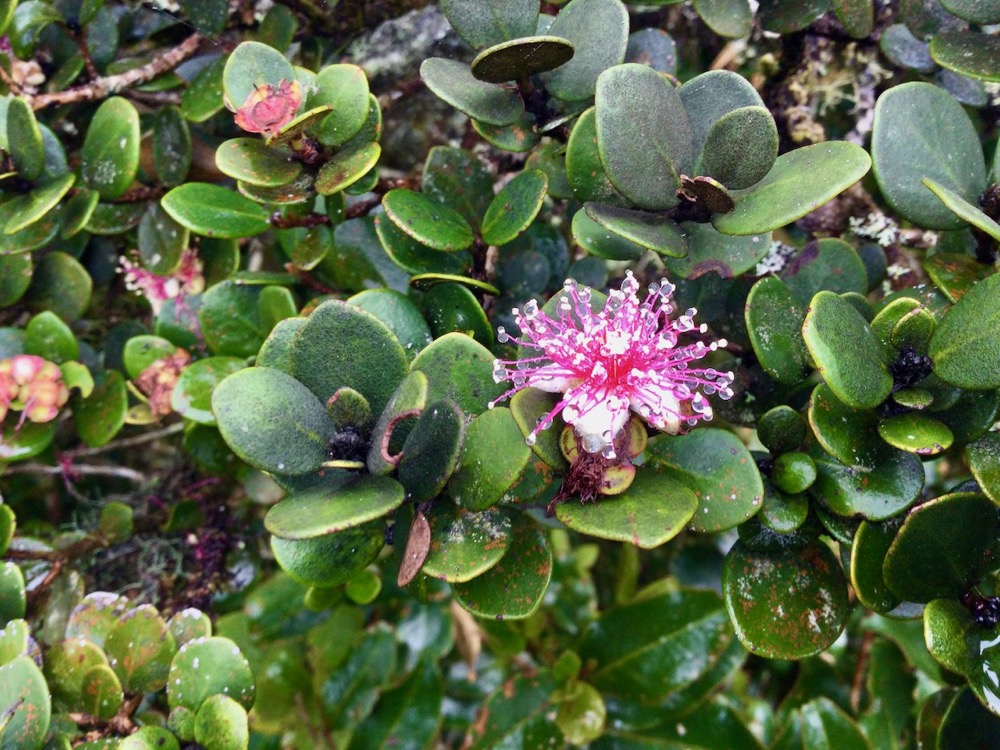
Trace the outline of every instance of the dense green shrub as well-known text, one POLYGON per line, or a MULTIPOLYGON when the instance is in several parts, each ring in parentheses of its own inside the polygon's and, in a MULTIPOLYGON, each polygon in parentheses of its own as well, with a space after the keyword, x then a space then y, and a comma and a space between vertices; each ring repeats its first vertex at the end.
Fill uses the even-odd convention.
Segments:
POLYGON ((407 2, 127 3, 98 0, 5 0, 0 18, 0 400, 0 750, 191 748, 820 748, 997 747, 1000 730, 1000 277, 999 2, 696 0, 692 5, 614 0, 442 0, 439 7, 407 2))

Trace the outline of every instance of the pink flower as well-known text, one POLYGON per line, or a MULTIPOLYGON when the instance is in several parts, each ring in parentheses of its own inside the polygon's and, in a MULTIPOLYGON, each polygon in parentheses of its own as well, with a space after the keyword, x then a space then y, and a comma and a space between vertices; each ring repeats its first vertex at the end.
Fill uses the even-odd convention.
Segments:
POLYGON ((158 315, 164 303, 169 299, 181 298, 200 293, 204 288, 204 278, 202 274, 202 264, 193 250, 189 248, 183 252, 179 266, 175 272, 163 277, 145 269, 138 263, 122 257, 120 261, 121 271, 125 277, 125 285, 128 290, 134 291, 147 298, 152 308, 154 315, 158 315))
MULTIPOLYGON (((633 411, 655 428, 671 434, 712 417, 712 409, 705 396, 717 393, 724 399, 732 398, 733 373, 688 366, 728 343, 724 341, 680 344, 681 335, 706 332, 706 325, 695 326, 693 308, 672 320, 673 306, 668 302, 675 288, 665 279, 651 285, 644 301, 635 294, 640 286, 630 271, 620 289, 611 291, 603 311, 595 314, 590 307, 590 288, 579 289, 573 280, 566 281, 555 319, 540 311, 534 299, 514 313, 523 337, 514 342, 541 352, 515 361, 495 360, 495 381, 511 380, 515 386, 490 406, 527 387, 564 394, 562 399, 527 438, 532 445, 539 431, 548 427, 557 414, 575 428, 584 450, 615 459, 614 441, 633 411)), ((501 343, 512 339, 501 327, 498 337, 501 343)))
POLYGON ((23 412, 19 425, 26 419, 36 423, 44 423, 53 420, 69 398, 69 390, 62 380, 62 375, 58 366, 36 355, 18 355, 12 358, 0 361, 0 420, 4 419, 10 407, 23 412))

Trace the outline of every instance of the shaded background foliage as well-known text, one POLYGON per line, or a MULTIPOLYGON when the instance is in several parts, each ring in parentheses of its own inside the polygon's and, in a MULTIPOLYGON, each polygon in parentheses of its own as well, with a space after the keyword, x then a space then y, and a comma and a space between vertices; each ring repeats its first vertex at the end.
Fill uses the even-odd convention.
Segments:
POLYGON ((0 149, 0 549, 0 748, 378 748, 382 747, 807 748, 996 747, 1000 726, 998 555, 1000 551, 1000 285, 998 281, 1000 4, 983 0, 633 3, 618 0, 383 2, 144 3, 0 1, 0 149), (732 399, 712 398, 716 421, 674 435, 632 418, 606 460, 590 456, 562 419, 526 441, 558 397, 529 388, 491 409, 508 387, 493 381, 494 358, 517 359, 513 308, 536 302, 554 315, 567 276, 591 287, 595 311, 629 271, 646 283, 671 278, 677 310, 696 307, 710 339, 729 340, 703 363, 733 374, 732 399))

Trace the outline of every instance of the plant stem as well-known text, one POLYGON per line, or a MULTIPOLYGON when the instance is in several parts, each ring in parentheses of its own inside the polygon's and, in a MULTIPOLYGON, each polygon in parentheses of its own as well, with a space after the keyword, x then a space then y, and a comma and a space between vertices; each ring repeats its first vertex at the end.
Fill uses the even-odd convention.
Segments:
POLYGON ((196 53, 202 40, 201 34, 192 35, 179 45, 153 60, 147 64, 120 74, 97 78, 89 83, 58 92, 25 96, 24 98, 34 111, 47 107, 87 101, 100 100, 134 86, 146 83, 171 70, 196 53))

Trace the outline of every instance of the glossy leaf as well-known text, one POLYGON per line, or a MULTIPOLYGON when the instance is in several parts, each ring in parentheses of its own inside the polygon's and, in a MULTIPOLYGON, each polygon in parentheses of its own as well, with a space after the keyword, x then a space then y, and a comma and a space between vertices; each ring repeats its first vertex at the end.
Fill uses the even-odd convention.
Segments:
POLYGON ((795 149, 778 157, 772 168, 762 180, 748 189, 733 191, 732 195, 736 203, 734 210, 725 214, 716 214, 711 222, 720 232, 737 235, 756 234, 777 229, 802 217, 827 202, 862 178, 871 166, 871 160, 864 150, 853 144, 841 141, 832 141, 795 149))
POLYGON ((579 501, 572 497, 556 506, 556 517, 569 528, 595 537, 633 544, 644 549, 652 549, 665 543, 678 534, 695 513, 699 500, 690 489, 653 468, 638 470, 630 486, 621 494, 608 497, 599 497, 589 502, 579 501))
POLYGON ((759 511, 763 497, 763 485, 758 471, 750 454, 740 439, 730 432, 713 428, 702 428, 685 435, 659 435, 650 439, 647 447, 649 464, 663 470, 664 474, 692 490, 700 503, 690 523, 691 527, 702 532, 718 531, 736 526, 759 511))
POLYGON ((263 207, 251 200, 223 187, 206 183, 188 182, 170 191, 162 198, 161 205, 171 217, 192 231, 207 237, 236 238, 257 235, 269 228, 269 214, 263 207))
POLYGON ((967 492, 958 492, 936 498, 919 506, 909 513, 887 554, 883 569, 887 586, 902 599, 917 602, 926 602, 939 597, 955 598, 968 589, 993 565, 992 561, 998 553, 997 544, 998 517, 996 507, 983 495, 967 492))
POLYGON ((846 580, 835 554, 823 544, 814 543, 805 547, 765 552, 748 548, 740 541, 727 554, 723 571, 723 594, 739 640, 752 652, 768 658, 790 659, 799 658, 824 650, 839 636, 849 613, 846 580))
POLYGON ((81 155, 81 178, 88 187, 97 191, 103 200, 112 200, 121 196, 128 188, 136 176, 139 163, 140 133, 139 116, 134 106, 126 98, 112 97, 104 102, 98 109, 88 127, 81 155))
POLYGON ((826 383, 841 401, 855 408, 875 408, 889 395, 893 382, 884 362, 881 348, 869 325, 851 305, 832 292, 823 291, 814 296, 807 311, 802 331, 806 345, 826 383))
POLYGON ((482 617, 501 619, 521 619, 532 615, 540 605, 550 580, 553 562, 552 551, 544 533, 533 521, 522 515, 514 521, 511 542, 507 553, 500 562, 478 577, 465 583, 457 583, 452 586, 453 594, 461 605, 473 613, 482 617))
POLYGON ((482 233, 483 241, 490 245, 503 245, 513 240, 530 225, 537 215, 545 196, 548 181, 544 172, 534 169, 529 169, 521 172, 505 185, 492 201, 483 218, 482 233))

